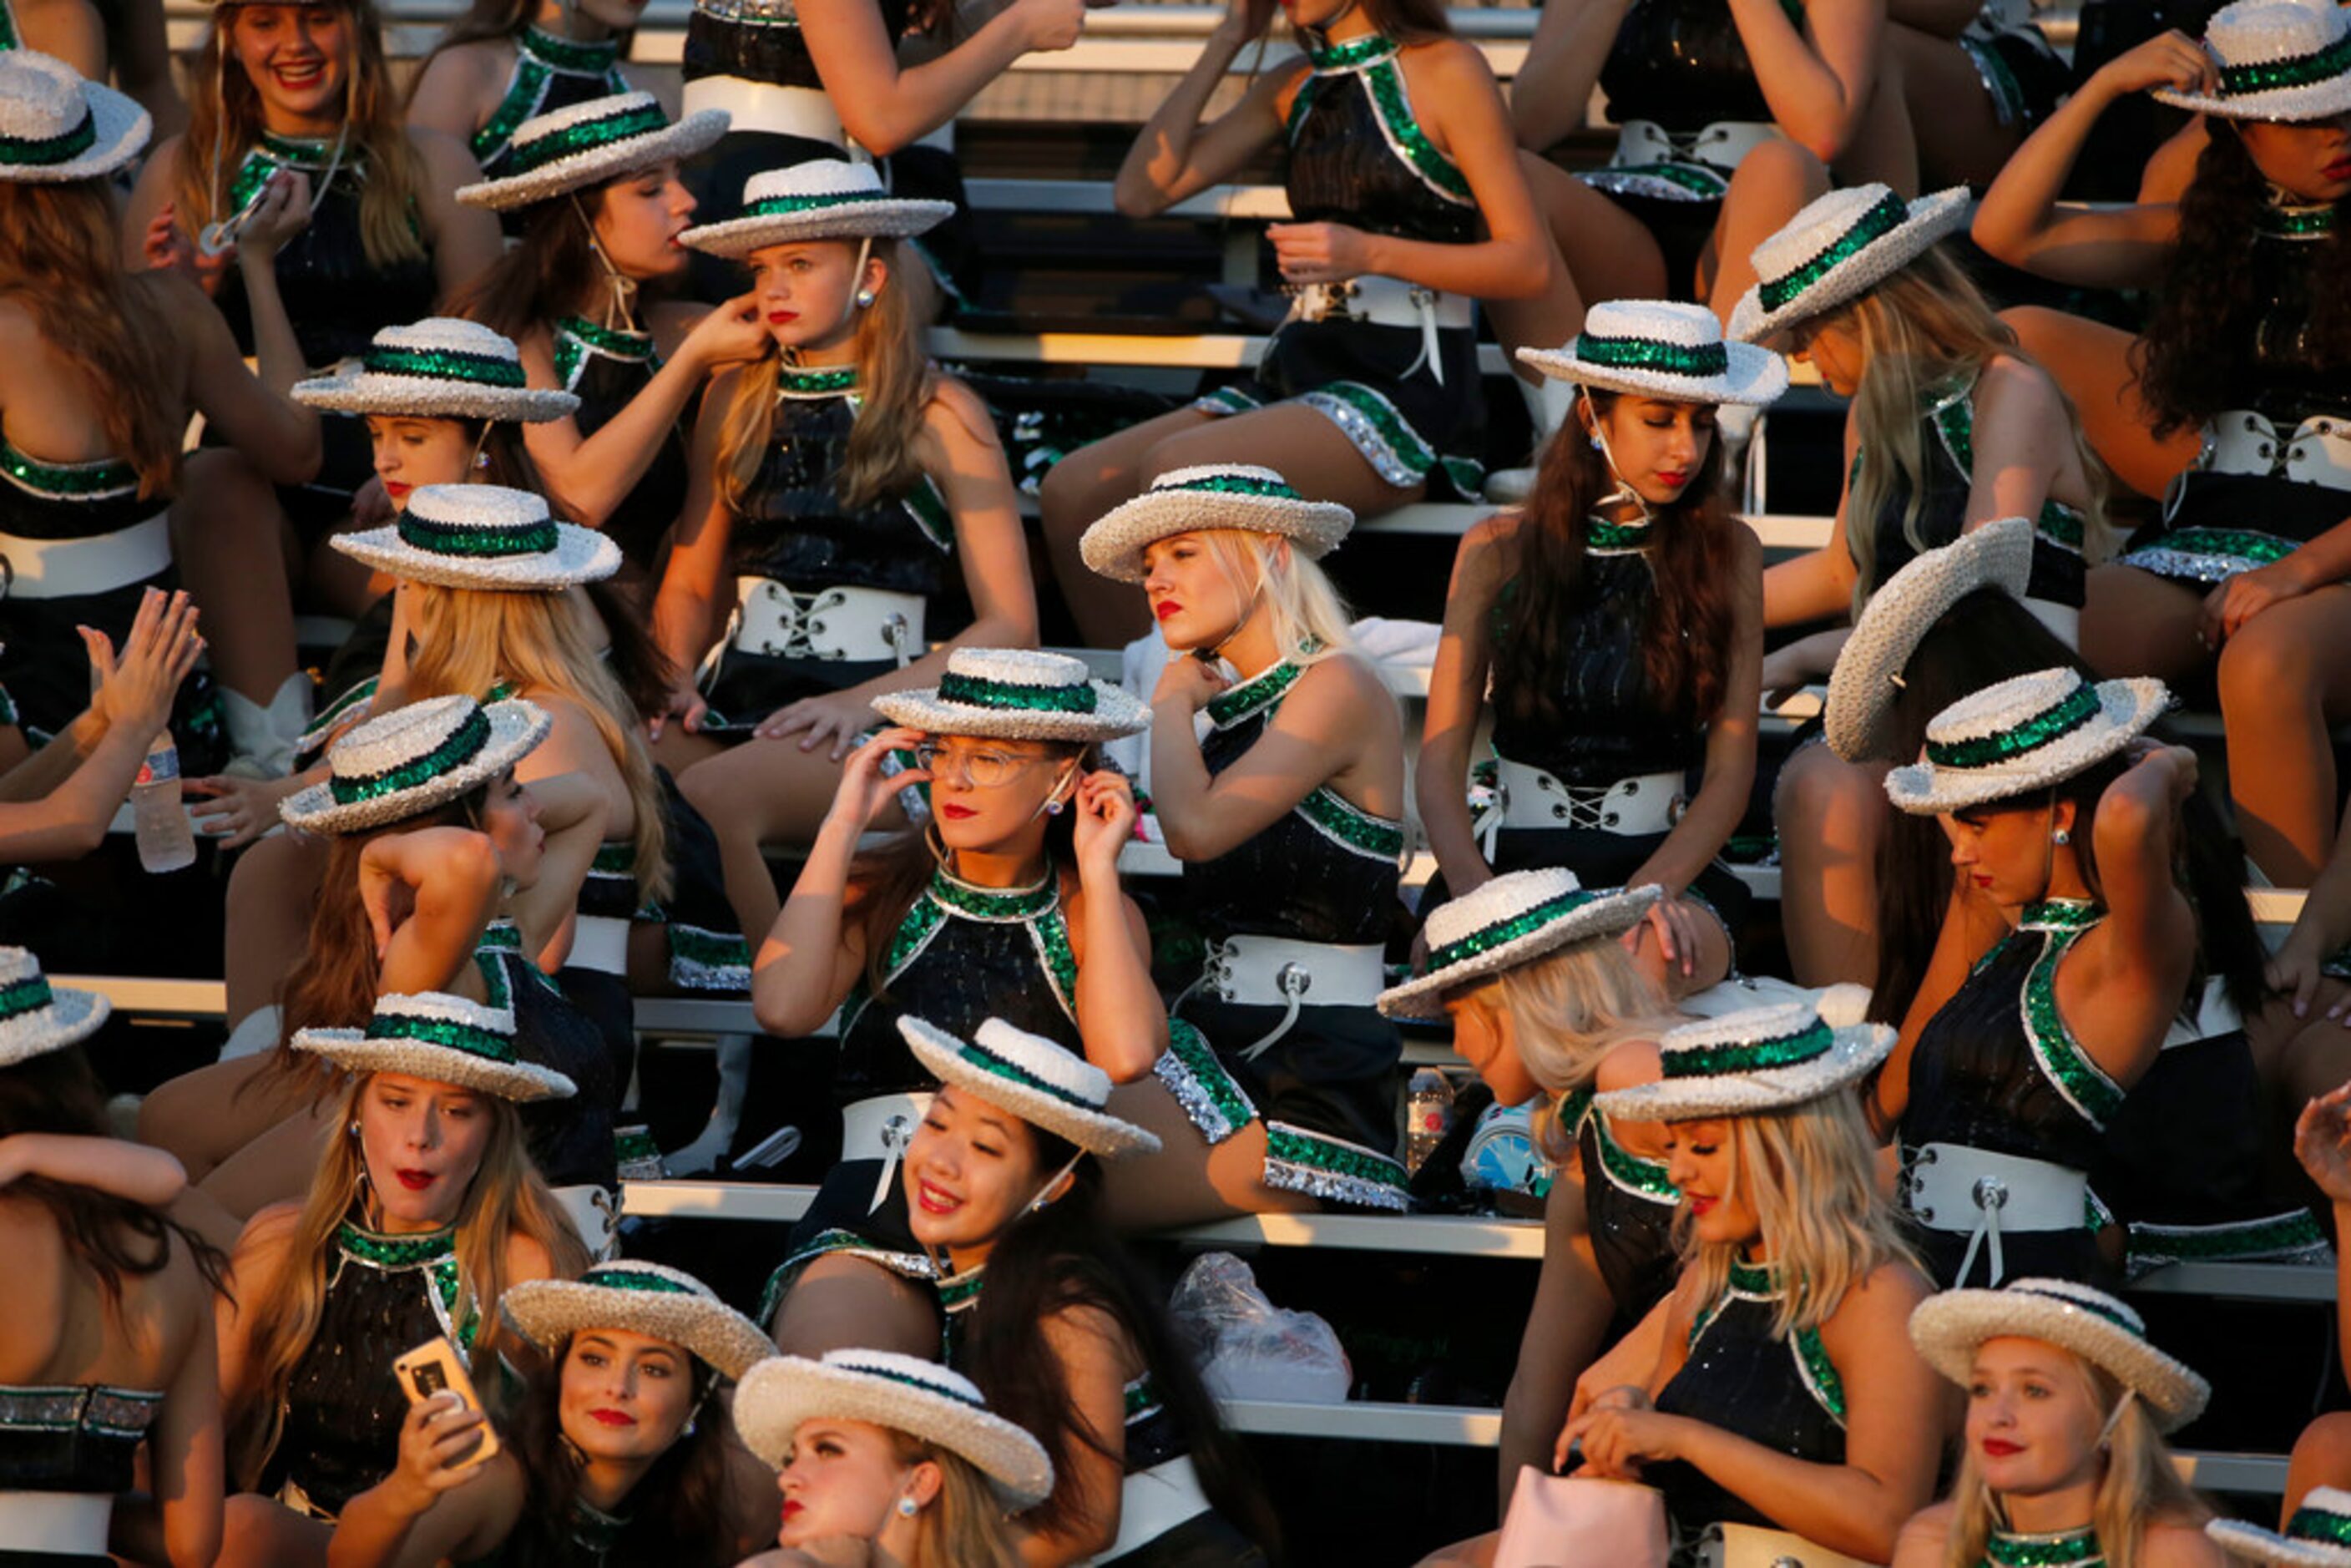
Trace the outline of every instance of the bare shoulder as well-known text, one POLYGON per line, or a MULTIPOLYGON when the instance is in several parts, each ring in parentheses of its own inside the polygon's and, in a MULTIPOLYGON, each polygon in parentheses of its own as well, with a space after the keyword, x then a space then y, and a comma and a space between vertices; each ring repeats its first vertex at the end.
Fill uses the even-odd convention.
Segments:
POLYGON ((558 1271, 553 1255, 541 1241, 517 1229, 509 1236, 507 1246, 507 1272, 511 1282, 555 1278, 558 1271))
POLYGON ((2175 1520, 2150 1522, 2142 1538, 2138 1561, 2147 1568, 2226 1568, 2232 1559, 2199 1524, 2175 1520))
POLYGON ((1122 1356, 1128 1339, 1119 1321, 1106 1310, 1090 1303, 1078 1302, 1056 1310, 1042 1320, 1040 1327, 1046 1340, 1062 1358, 1122 1356))
POLYGON ((1594 1079, 1594 1087, 1604 1092, 1656 1082, 1662 1077, 1662 1050, 1654 1040, 1627 1040, 1611 1048, 1600 1061, 1594 1079))
POLYGON ((988 445, 998 444, 994 422, 987 404, 972 389, 956 378, 942 374, 934 376, 925 411, 925 428, 946 443, 961 438, 988 445))
POLYGON ((1941 1563, 1943 1549, 1957 1516, 1956 1505, 1945 1501, 1931 1505, 1914 1515, 1904 1526, 1897 1538, 1895 1558, 1896 1564, 1941 1563))
POLYGON ((514 42, 505 37, 473 39, 444 47, 432 57, 422 76, 434 87, 446 87, 469 91, 492 89, 501 85, 519 54, 514 42))
POLYGON ((1343 652, 1309 664, 1290 695, 1289 703, 1303 699, 1311 705, 1376 705, 1393 707, 1393 696, 1373 662, 1355 652, 1343 652))
POLYGON ((1482 84, 1490 90, 1498 90, 1494 75, 1482 51, 1466 40, 1449 36, 1433 36, 1405 46, 1401 56, 1418 68, 1431 73, 1438 81, 1465 88, 1482 84))
POLYGON ((1986 405, 2014 405, 2027 412, 2056 407, 2063 396, 2046 370, 2019 354, 2001 353, 1986 362, 1979 375, 1976 397, 1986 405))
POLYGON ((281 1268, 293 1245, 301 1210, 300 1204, 290 1201, 266 1207, 248 1219, 231 1254, 231 1268, 248 1280, 281 1268))

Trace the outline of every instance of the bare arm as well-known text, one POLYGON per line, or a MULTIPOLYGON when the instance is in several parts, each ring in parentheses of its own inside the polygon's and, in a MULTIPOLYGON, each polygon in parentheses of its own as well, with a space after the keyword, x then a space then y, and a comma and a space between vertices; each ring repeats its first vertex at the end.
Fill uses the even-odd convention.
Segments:
POLYGON ((186 1172, 177 1158, 162 1149, 110 1137, 28 1132, 0 1137, 0 1189, 27 1176, 87 1187, 153 1208, 167 1207, 187 1186, 186 1172))
POLYGON ((1885 26, 1884 0, 1808 0, 1801 28, 1776 0, 1729 0, 1731 13, 1763 95, 1781 131, 1827 164, 1844 155, 1872 99, 1885 26))
POLYGON ((834 800, 775 924, 758 947, 754 963, 752 988, 754 1013, 765 1032, 783 1039, 808 1036, 836 1010, 852 990, 865 957, 862 936, 844 918, 851 869, 862 834, 897 790, 929 777, 918 768, 883 779, 880 767, 893 750, 915 747, 923 737, 914 730, 894 727, 878 735, 846 759, 834 800))
POLYGON ((429 131, 466 144, 482 127, 488 107, 496 101, 502 80, 511 67, 511 46, 499 39, 483 39, 443 49, 432 57, 413 84, 405 115, 407 126, 429 131))
POLYGON ((1562 1161, 1544 1207, 1544 1249, 1533 1305, 1524 1329, 1515 1369, 1505 1396, 1499 1458, 1499 1498, 1505 1511, 1522 1466, 1548 1469, 1552 1446, 1569 1415, 1578 1378, 1601 1349, 1616 1306, 1599 1270, 1587 1220, 1587 1198, 1579 1161, 1572 1154, 1562 1161))
POLYGON ((225 1405, 237 1399, 251 1371, 248 1365, 252 1317, 247 1309, 268 1298, 277 1289, 280 1273, 291 1263, 291 1243, 300 1205, 290 1202, 268 1206, 246 1224, 231 1254, 223 1290, 214 1298, 220 1390, 225 1405))
POLYGON ((1938 1503, 1914 1516, 1904 1527, 1897 1540, 1890 1568, 1941 1568, 1946 1561, 1948 1535, 1955 1511, 1950 1503, 1938 1503))
POLYGON ((1701 787, 1655 852, 1628 880, 1628 886, 1657 882, 1677 898, 1722 850, 1745 811, 1750 797, 1756 766, 1762 652, 1761 547, 1750 529, 1737 528, 1732 637, 1721 706, 1708 725, 1701 787))
POLYGON ((1374 673, 1360 666, 1349 669, 1341 657, 1311 666, 1299 678, 1258 740, 1233 764, 1211 779, 1193 730, 1203 666, 1187 657, 1170 661, 1154 700, 1152 736, 1154 801, 1170 853, 1183 861, 1212 861, 1276 823, 1314 790, 1350 767, 1382 727, 1372 723, 1372 702, 1390 702, 1374 673))
POLYGON ((1592 93, 1630 5, 1630 0, 1553 0, 1542 6, 1529 50, 1513 82, 1510 99, 1513 124, 1520 145, 1539 153, 1579 132, 1587 120, 1592 93))
POLYGON ((1775 629, 1847 614, 1858 572, 1848 544, 1847 513, 1851 501, 1851 478, 1858 441, 1855 418, 1850 410, 1845 422, 1839 502, 1828 541, 1819 549, 1765 569, 1762 578, 1764 627, 1775 629))
POLYGON ((200 1296, 187 1345, 175 1369, 147 1442, 150 1490, 162 1521, 163 1544, 172 1568, 209 1568, 219 1550, 222 1537, 225 1470, 222 1422, 223 1387, 213 1312, 200 1296))
POLYGON ((1969 529, 2002 517, 2037 517, 2074 460, 2068 413, 2063 394, 2039 368, 2006 355, 1988 364, 1980 376, 1974 403, 1973 467, 1964 527, 1969 529))
POLYGON ((1115 1541, 1121 1514, 1126 1348, 1123 1334, 1111 1319, 1094 1308, 1063 1309, 1044 1322, 1043 1333, 1050 1351, 1060 1359, 1069 1399, 1079 1418, 1109 1450, 1106 1454, 1083 1442, 1071 1445, 1075 1463, 1056 1479, 1056 1492, 1072 1503, 1068 1526, 1050 1535, 1014 1526, 1019 1552, 1026 1568, 1060 1568, 1092 1559, 1115 1541))
POLYGON ((87 79, 102 83, 109 79, 109 60, 104 26, 96 7, 86 0, 18 0, 14 9, 23 37, 23 47, 63 60, 87 79))
POLYGON ((478 165, 463 140, 433 131, 413 128, 407 133, 424 167, 425 180, 417 200, 418 215, 433 258, 437 287, 443 298, 454 297, 495 265, 503 252, 504 241, 496 216, 487 210, 462 205, 455 201, 455 191, 484 178, 478 165))
POLYGON ((1975 241, 1996 258, 2054 280, 2095 287, 2127 287, 2154 283, 2177 235, 2178 209, 2168 205, 2141 205, 2112 212, 2060 207, 2059 195, 2098 117, 2116 101, 2155 86, 2210 90, 2215 69, 2200 45, 2174 30, 2149 40, 2106 63, 2018 148, 1987 191, 1972 222, 1975 241))
POLYGON ((799 24, 825 89, 850 135, 877 156, 896 152, 945 124, 1024 53, 1071 48, 1081 32, 1085 0, 1019 0, 984 23, 972 36, 937 58, 903 69, 875 0, 804 0, 799 8, 799 24))
POLYGON ((188 110, 172 72, 172 58, 163 7, 160 0, 123 0, 118 6, 110 36, 116 84, 151 112, 157 140, 180 134, 187 123, 188 110))
POLYGON ((177 277, 157 276, 153 285, 163 290, 166 308, 189 349, 188 400, 206 416, 208 425, 251 461, 274 484, 301 484, 315 476, 322 453, 318 414, 257 378, 247 369, 226 323, 194 286, 177 277))
POLYGON ((329 1568, 436 1568, 440 1563, 475 1562, 487 1556, 510 1534, 522 1509, 527 1483, 510 1448, 471 1469, 451 1469, 452 1463, 475 1446, 486 1416, 443 1403, 411 1406, 400 1429, 398 1463, 382 1482, 352 1499, 340 1512, 328 1554, 329 1568))
POLYGON ((312 193, 308 175, 287 170, 274 176, 239 238, 235 257, 245 287, 255 340, 255 357, 261 382, 270 392, 284 398, 307 371, 302 352, 279 290, 276 268, 277 254, 310 222, 312 193))
POLYGON ((1137 815, 1129 781, 1111 769, 1099 769, 1083 778, 1069 808, 1077 811, 1075 842, 1080 888, 1070 903, 1071 944, 1077 965, 1076 1006, 1085 1056, 1117 1082, 1133 1082, 1148 1076, 1168 1044, 1167 1009, 1150 975, 1150 936, 1141 912, 1119 889, 1118 856, 1133 834, 1137 815))
POLYGON ((1458 549, 1425 709, 1424 732, 1413 785, 1423 829, 1450 891, 1457 897, 1482 884, 1493 875, 1475 835, 1465 791, 1493 657, 1491 623, 1494 602, 1508 571, 1508 537, 1520 523, 1508 514, 1482 520, 1467 532, 1458 549))
POLYGON ((569 950, 579 893, 604 838, 611 810, 605 786, 581 773, 570 772, 528 783, 545 837, 538 876, 529 886, 517 890, 508 901, 508 911, 521 933, 525 947, 545 973, 559 971, 569 950))
POLYGON ((1238 102, 1204 127, 1200 119, 1239 51, 1264 36, 1273 8, 1260 0, 1237 0, 1205 42, 1192 67, 1141 128, 1116 176, 1113 197, 1120 213, 1134 217, 1150 216, 1229 177, 1280 134, 1284 103, 1304 74, 1296 63, 1254 78, 1238 102))
POLYGON ((2179 1010, 2196 945, 2195 917, 2173 874, 2180 803, 2196 782, 2195 754, 2181 747, 2151 748, 2103 792, 2091 828, 2107 915, 2059 967, 2055 980, 2059 1009, 2095 1062, 2119 1084, 2131 1085, 2152 1064, 2170 1019, 2179 1010))
POLYGON ((380 958, 379 994, 402 994, 447 989, 465 967, 496 906, 502 871, 497 852, 485 834, 460 827, 438 827, 381 836, 370 841, 361 854, 359 892, 371 917, 380 958))
POLYGON ((733 515, 718 488, 715 471, 725 408, 733 395, 734 375, 722 375, 706 398, 695 427, 686 501, 653 611, 652 627, 654 643, 677 674, 679 685, 666 712, 653 716, 650 726, 656 739, 669 716, 680 716, 689 732, 697 727, 702 705, 694 688, 694 676, 715 634, 715 623, 723 596, 733 587, 727 567, 733 515))

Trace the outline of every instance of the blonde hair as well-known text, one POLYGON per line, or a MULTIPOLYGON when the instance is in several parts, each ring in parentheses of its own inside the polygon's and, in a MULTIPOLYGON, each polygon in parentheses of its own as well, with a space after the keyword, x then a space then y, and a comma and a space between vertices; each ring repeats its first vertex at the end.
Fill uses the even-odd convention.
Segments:
MULTIPOLYGON (((1928 548, 1918 533, 1928 462, 1921 414, 1932 398, 1978 376, 1993 359, 2004 356, 2034 364, 1968 276, 1940 250, 1930 250, 1860 297, 1822 316, 1815 327, 1839 327, 1858 340, 1865 361, 1854 402, 1858 448, 1846 510, 1847 544, 1857 571, 1853 608, 1856 616, 1876 585, 1876 521, 1900 480, 1908 487, 1902 528, 1915 551, 1928 548)), ((2105 469, 2083 433, 2078 413, 2060 391, 2069 436, 2090 490, 2083 553, 2092 562, 2108 553, 2105 469)))
MULTIPOLYGON (((1819 1327, 1834 1316, 1846 1294, 1885 1264, 1918 1264, 1876 1179, 1876 1146, 1855 1093, 1840 1090, 1787 1109, 1726 1118, 1733 1148, 1732 1173, 1726 1197, 1745 1195, 1758 1217, 1763 1249, 1781 1289, 1773 1328, 1779 1337, 1819 1327)), ((1740 1244, 1695 1242, 1689 1208, 1684 1205, 1674 1218, 1677 1240, 1698 1283, 1700 1319, 1725 1295, 1740 1244)))
MULTIPOLYGON (((859 404, 835 486, 841 506, 854 512, 907 494, 925 477, 915 448, 936 383, 911 313, 908 289, 900 286, 903 248, 894 239, 875 238, 869 257, 883 264, 887 279, 870 305, 858 309, 853 337, 859 404)), ((739 371, 721 427, 716 465, 721 497, 730 508, 738 510, 768 451, 773 434, 783 355, 772 340, 762 357, 739 371)), ((828 241, 853 248, 859 241, 828 241)))
MULTIPOLYGON (((361 1196, 365 1166, 359 1138, 334 1134, 327 1139, 307 1198, 294 1224, 285 1260, 266 1292, 237 1304, 251 1322, 246 1375, 241 1386, 226 1390, 225 1446, 235 1487, 247 1490, 256 1485, 278 1439, 284 1401, 298 1364, 320 1328, 338 1231, 361 1196)), ((515 1104, 486 1092, 491 1124, 480 1163, 464 1196, 455 1218, 458 1291, 449 1316, 453 1323, 473 1318, 480 1324, 472 1356, 485 1368, 484 1352, 496 1353, 507 1336, 497 1307, 507 1281, 507 1249, 514 1236, 527 1236, 546 1249, 559 1278, 577 1277, 589 1262, 583 1248, 529 1157, 515 1104)), ((328 1125, 338 1132, 356 1118, 371 1073, 357 1076, 342 1091, 328 1125)))
MULTIPOLYGON (((415 215, 425 187, 425 172, 402 121, 401 100, 383 48, 381 20, 372 0, 324 0, 343 14, 347 35, 343 121, 347 137, 341 179, 360 179, 360 225, 363 253, 370 267, 381 269, 427 256, 415 215)), ((241 66, 234 69, 227 40, 240 6, 220 5, 191 75, 190 123, 180 151, 176 196, 182 223, 192 235, 209 222, 231 215, 214 204, 226 202, 228 184, 262 136, 260 95, 241 66)))
MULTIPOLYGON (((2123 1409, 2103 1444, 2106 1451, 2094 1500, 2092 1521, 2105 1562, 2112 1568, 2137 1568, 2148 1524, 2175 1524, 2198 1529, 2212 1516, 2210 1509, 2184 1481, 2143 1402, 2133 1397, 2123 1409)), ((1955 1511, 1942 1558, 1948 1568, 1975 1568, 1983 1562, 1989 1535, 2003 1522, 1999 1500, 1985 1482, 1972 1445, 1969 1445, 1951 1493, 1955 1511)), ((2124 1398, 2124 1385, 2104 1368, 2060 1347, 2081 1376, 2084 1395, 2103 1422, 2124 1398)))
POLYGON ((1558 1102, 1591 1087, 1602 1061, 1614 1046, 1630 1040, 1654 1040, 1675 1024, 1667 1003, 1614 936, 1602 936, 1574 943, 1505 970, 1483 982, 1469 997, 1470 1003, 1510 1016, 1517 1055, 1549 1098, 1534 1118, 1538 1144, 1555 1163, 1573 1157, 1573 1132, 1560 1124, 1558 1102))
POLYGON ((1019 1568, 1020 1560, 1010 1541, 1003 1505, 987 1476, 959 1454, 893 1427, 887 1429, 894 1459, 906 1468, 927 1462, 938 1467, 943 1479, 940 1493, 918 1516, 917 1539, 911 1568, 1019 1568))
POLYGON ((411 581, 417 647, 411 662, 408 701, 455 694, 482 698, 503 680, 522 691, 547 690, 570 696, 583 706, 623 778, 634 811, 634 873, 643 899, 664 899, 671 891, 665 808, 659 780, 633 705, 588 639, 580 607, 570 593, 463 590, 411 581))
POLYGON ((1310 664, 1351 647, 1349 610, 1322 568, 1282 537, 1258 529, 1208 528, 1194 531, 1246 603, 1254 592, 1261 593, 1273 620, 1274 639, 1282 657, 1310 664), (1311 646, 1316 651, 1301 657, 1299 651, 1311 646))

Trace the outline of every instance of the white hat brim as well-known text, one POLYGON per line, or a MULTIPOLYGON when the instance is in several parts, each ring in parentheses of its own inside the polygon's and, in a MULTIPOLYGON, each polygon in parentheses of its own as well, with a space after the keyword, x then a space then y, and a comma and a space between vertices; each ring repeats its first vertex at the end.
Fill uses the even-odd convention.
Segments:
POLYGON ((66 162, 40 164, 13 162, 0 157, 0 181, 26 183, 61 183, 102 177, 131 162, 149 141, 152 131, 152 116, 132 99, 106 86, 84 80, 81 84, 92 123, 93 145, 80 156, 66 162))
POLYGON ((488 1093, 519 1103, 575 1095, 578 1086, 565 1074, 525 1061, 501 1062, 455 1049, 413 1040, 369 1040, 362 1030, 315 1029, 297 1031, 291 1041, 293 1049, 322 1057, 356 1074, 390 1072, 488 1093))
POLYGON ((356 368, 299 381, 289 392, 295 402, 315 408, 350 413, 485 420, 515 423, 546 423, 576 413, 580 400, 571 392, 549 389, 494 387, 469 382, 371 371, 356 368))
POLYGON ((1443 1016, 1442 993, 1479 977, 1514 967, 1537 956, 1588 939, 1617 936, 1637 925, 1665 894, 1661 884, 1648 883, 1604 894, 1526 934, 1447 966, 1420 975, 1382 992, 1376 998, 1377 1009, 1384 1016, 1428 1019, 1443 1016))
POLYGON ((396 525, 330 535, 329 541, 336 549, 391 576, 447 588, 498 591, 556 591, 580 583, 606 579, 618 571, 622 559, 621 549, 609 535, 558 520, 558 544, 553 550, 512 556, 460 558, 418 549, 400 538, 396 525))
POLYGON ((1829 270, 1779 309, 1767 311, 1761 306, 1760 282, 1750 287, 1736 304, 1726 337, 1751 343, 1797 321, 1817 316, 1859 296, 1967 225, 1972 200, 1964 187, 1934 193, 1909 202, 1907 220, 1829 270))
POLYGON ((747 1318, 714 1298, 684 1291, 635 1290, 598 1285, 580 1281, 538 1280, 509 1287, 501 1299, 502 1310, 524 1337, 549 1351, 581 1330, 619 1328, 679 1345, 728 1378, 739 1380, 754 1365, 776 1354, 773 1343, 747 1318))
POLYGON ((1894 768, 1884 784, 1889 800, 1899 810, 1920 815, 1938 814, 1991 803, 2054 786, 2121 752, 2167 709, 2170 697, 2162 681, 2147 677, 2131 677, 2098 683, 2101 713, 2082 727, 2003 764, 1980 768, 1951 768, 1923 760, 1894 768))
POLYGON ((798 1356, 770 1356, 752 1367, 739 1382, 734 1403, 734 1420, 746 1447, 767 1464, 777 1465, 800 1424, 820 1417, 863 1422, 921 1437, 956 1453, 990 1478, 1000 1498, 1016 1512, 1049 1497, 1054 1485, 1050 1460, 1035 1438, 1008 1420, 947 1396, 798 1356))
POLYGON ((1951 1290, 1928 1298, 1914 1309, 1909 1326, 1910 1338, 1923 1357, 1945 1378, 1964 1388, 1970 1384, 1976 1351, 1987 1340, 2009 1337, 2033 1339, 2054 1344, 2101 1366, 2138 1395, 2160 1430, 2169 1432, 2199 1416, 2210 1396, 2209 1384, 2186 1365, 2086 1307, 2066 1305, 2056 1298, 2011 1290, 1951 1290))
POLYGON ((343 833, 404 820, 455 799, 496 777, 536 748, 552 726, 549 715, 528 703, 508 701, 488 704, 483 710, 491 726, 491 737, 481 752, 463 765, 409 788, 347 804, 335 801, 329 783, 308 786, 280 802, 280 816, 290 828, 316 834, 343 833))
POLYGON ((963 1041, 921 1019, 903 1015, 898 1025, 914 1054, 941 1082, 959 1087, 1105 1161, 1160 1151, 1163 1143, 1155 1134, 1107 1113, 1088 1111, 1044 1092, 970 1064, 962 1054, 963 1041))
POLYGON ((52 986, 52 1001, 47 1009, 0 1021, 0 1070, 12 1067, 85 1040, 105 1022, 110 1014, 110 1000, 101 994, 52 986))
POLYGON ((2351 74, 2345 74, 2309 86, 2273 89, 2257 92, 2220 97, 2165 88, 2153 89, 2151 96, 2164 104, 2193 112, 2233 120, 2264 120, 2291 123, 2332 118, 2351 110, 2351 74))
POLYGON ((2287 1538, 2279 1532, 2239 1521, 2214 1520, 2205 1525, 2206 1534, 2233 1556, 2295 1568, 2351 1568, 2351 1547, 2287 1538))
POLYGON ((1699 378, 1657 370, 1599 365, 1582 360, 1567 350, 1518 349, 1515 357, 1550 377, 1585 387, 1692 404, 1762 406, 1777 400, 1786 392, 1791 375, 1785 360, 1779 353, 1751 343, 1726 341, 1729 367, 1722 376, 1699 378))
POLYGON ((1087 528, 1081 539, 1081 554, 1089 570, 1108 579, 1140 583, 1148 576, 1142 557, 1148 545, 1182 533, 1219 530, 1261 531, 1287 538, 1310 559, 1318 559, 1339 547, 1353 525, 1353 512, 1337 504, 1241 494, 1174 489, 1146 493, 1120 505, 1087 528))
POLYGON ((1824 734, 1833 750, 1850 763, 1888 759, 1894 744, 1888 722, 1899 678, 1924 636, 1960 599, 1981 588, 1999 588, 2022 601, 2030 578, 2034 535, 2032 520, 2018 517, 1991 521, 1942 548, 1920 553, 1872 593, 1832 668, 1823 711, 1824 734))
POLYGON ((1092 712, 1063 712, 1041 709, 994 708, 940 700, 936 687, 912 688, 883 694, 872 699, 871 706, 891 723, 929 733, 991 738, 1088 743, 1104 741, 1138 733, 1150 725, 1150 707, 1123 687, 1094 680, 1095 707, 1092 712))
POLYGON ((954 204, 945 201, 888 197, 785 214, 747 215, 688 228, 676 237, 679 245, 721 257, 740 258, 766 246, 814 240, 906 239, 924 234, 954 214, 954 204))
POLYGON ((716 144, 728 128, 729 117, 725 110, 708 110, 690 114, 662 129, 566 156, 523 173, 485 181, 459 188, 455 194, 461 204, 501 212, 519 209, 572 191, 584 189, 667 161, 688 159, 716 144))
POLYGON ((1679 1122, 1762 1113, 1791 1109, 1858 1083, 1885 1061, 1894 1046, 1896 1031, 1883 1025, 1865 1023, 1834 1030, 1832 1046, 1822 1055, 1798 1064, 1737 1073, 1665 1079, 1598 1094, 1593 1103, 1609 1116, 1635 1122, 1679 1122))

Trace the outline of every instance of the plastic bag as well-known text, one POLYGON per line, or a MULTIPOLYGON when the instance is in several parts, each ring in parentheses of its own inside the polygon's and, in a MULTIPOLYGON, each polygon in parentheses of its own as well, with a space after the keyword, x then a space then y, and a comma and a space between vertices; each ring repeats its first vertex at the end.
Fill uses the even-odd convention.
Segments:
POLYGON ((1259 1287, 1249 1266, 1233 1254, 1213 1251, 1196 1260, 1178 1281, 1169 1305, 1176 1327, 1191 1351, 1209 1393, 1215 1397, 1322 1404, 1345 1402, 1353 1371, 1334 1329, 1318 1314, 1276 1308, 1259 1287))

